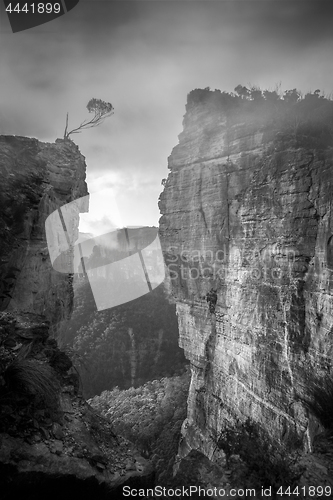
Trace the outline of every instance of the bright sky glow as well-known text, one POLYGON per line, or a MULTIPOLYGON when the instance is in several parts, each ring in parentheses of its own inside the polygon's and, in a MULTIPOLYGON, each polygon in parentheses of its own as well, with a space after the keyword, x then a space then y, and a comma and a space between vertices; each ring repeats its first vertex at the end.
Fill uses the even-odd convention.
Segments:
POLYGON ((80 232, 89 233, 95 236, 103 235, 109 232, 115 231, 115 229, 124 227, 123 223, 123 219, 117 205, 116 201, 115 190, 111 188, 109 188, 102 191, 91 193, 89 197, 89 212, 80 214, 80 224, 79 228, 80 232))
MULTIPOLYGON (((69 13, 47 24, 15 34, 10 32, 7 18, 0 11, 0 62, 1 66, 0 133, 36 137, 41 141, 52 142, 64 133, 66 113, 69 112, 69 127, 74 128, 90 115, 85 107, 92 97, 112 103, 116 112, 100 126, 72 136, 86 158, 88 190, 93 193, 105 188, 112 188, 123 225, 159 225, 158 197, 162 189, 161 180, 168 176, 167 161, 182 129, 187 93, 196 88, 210 87, 231 92, 238 84, 273 89, 281 83, 281 90, 297 88, 304 93, 318 89, 328 94, 332 93, 333 32, 332 27, 333 3, 314 0, 161 1, 108 1, 82 0, 69 13)), ((104 208, 113 195, 99 205, 101 218, 111 210, 104 208)))

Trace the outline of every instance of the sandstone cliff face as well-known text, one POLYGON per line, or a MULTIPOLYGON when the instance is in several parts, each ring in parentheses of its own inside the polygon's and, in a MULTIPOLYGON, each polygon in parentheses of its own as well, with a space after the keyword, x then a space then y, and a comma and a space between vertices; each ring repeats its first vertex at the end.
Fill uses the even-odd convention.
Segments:
POLYGON ((333 246, 333 222, 331 216, 333 172, 332 147, 317 139, 316 128, 307 122, 302 129, 289 112, 284 122, 275 110, 249 104, 247 109, 235 106, 222 93, 196 90, 189 94, 183 129, 169 159, 170 172, 160 199, 160 235, 170 276, 168 285, 170 294, 176 302, 180 335, 180 344, 191 363, 192 377, 188 402, 188 415, 183 427, 183 440, 178 454, 185 456, 191 448, 202 451, 209 457, 213 457, 224 420, 236 417, 244 420, 248 417, 259 423, 275 438, 287 441, 296 436, 302 439, 304 447, 310 447, 317 423, 306 411, 301 401, 313 377, 320 377, 331 370, 333 349, 333 299, 332 294, 333 246))
MULTIPOLYGON (((15 136, 0 136, 0 167, 1 177, 0 200, 1 207, 0 236, 2 243, 0 255, 1 310, 15 310, 32 312, 43 315, 54 324, 68 317, 71 311, 73 297, 71 276, 53 270, 49 256, 45 233, 45 219, 56 209, 76 199, 88 195, 85 179, 85 161, 77 146, 71 141, 57 140, 54 144, 42 143, 35 139, 15 136)), ((73 221, 73 226, 67 230, 74 232, 71 236, 75 240, 74 233, 78 232, 79 213, 75 213, 73 221)))
MULTIPOLYGON (((79 391, 79 379, 69 357, 58 348, 56 340, 50 338, 50 333, 59 327, 59 322, 70 317, 73 299, 72 275, 55 271, 51 264, 45 234, 45 220, 51 213, 64 205, 88 194, 85 179, 86 162, 73 141, 57 140, 55 144, 44 144, 35 139, 21 137, 1 136, 0 141, 0 167, 1 171, 0 208, 0 292, 1 300, 0 325, 0 490, 5 499, 25 498, 81 498, 120 498, 122 485, 145 485, 152 481, 153 473, 150 462, 142 458, 129 442, 115 436, 109 423, 95 412, 84 400, 79 391)), ((73 243, 76 239, 79 222, 79 208, 86 210, 88 206, 72 204, 70 211, 70 224, 66 224, 68 237, 73 243)), ((58 236, 55 230, 52 235, 55 242, 58 236)))

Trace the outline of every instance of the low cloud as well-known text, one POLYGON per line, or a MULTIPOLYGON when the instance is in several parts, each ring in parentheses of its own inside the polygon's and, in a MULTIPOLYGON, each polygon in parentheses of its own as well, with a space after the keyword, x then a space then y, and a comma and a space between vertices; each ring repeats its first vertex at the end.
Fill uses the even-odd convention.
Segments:
POLYGON ((208 86, 231 92, 237 84, 252 84, 271 89, 280 82, 283 90, 296 87, 305 92, 319 88, 329 93, 333 91, 331 82, 333 42, 331 24, 333 4, 326 2, 273 2, 169 2, 82 2, 68 14, 41 27, 12 35, 1 35, 1 49, 2 93, 0 107, 0 133, 32 136, 49 142, 64 134, 66 113, 69 112, 70 127, 74 128, 89 116, 85 106, 93 96, 112 103, 116 112, 99 127, 73 136, 87 160, 89 189, 97 177, 114 174, 122 185, 121 204, 127 219, 146 191, 141 187, 150 185, 142 213, 151 223, 152 213, 156 224, 158 219, 157 201, 160 190, 160 179, 167 176, 167 159, 181 131, 187 93, 194 88, 208 86))

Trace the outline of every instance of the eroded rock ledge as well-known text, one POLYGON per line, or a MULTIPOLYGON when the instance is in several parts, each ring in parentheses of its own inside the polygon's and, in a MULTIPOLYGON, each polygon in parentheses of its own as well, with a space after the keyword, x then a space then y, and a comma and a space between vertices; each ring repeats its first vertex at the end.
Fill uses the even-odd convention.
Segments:
MULTIPOLYGON (((177 306, 181 346, 191 363, 192 377, 188 402, 188 414, 183 426, 183 439, 179 451, 180 458, 195 448, 211 458, 217 451, 216 443, 224 421, 237 418, 243 421, 249 416, 279 441, 301 440, 305 449, 311 449, 313 439, 320 427, 315 418, 307 412, 302 402, 310 381, 324 376, 332 370, 333 338, 332 256, 333 224, 331 215, 333 174, 332 146, 329 141, 318 140, 322 113, 315 109, 316 119, 298 127, 293 112, 265 108, 265 104, 251 103, 243 107, 233 104, 231 99, 217 91, 197 90, 189 94, 183 123, 184 129, 169 159, 170 172, 160 199, 160 235, 170 276, 169 291, 177 306)), ((326 111, 333 117, 332 106, 328 103, 326 111)))

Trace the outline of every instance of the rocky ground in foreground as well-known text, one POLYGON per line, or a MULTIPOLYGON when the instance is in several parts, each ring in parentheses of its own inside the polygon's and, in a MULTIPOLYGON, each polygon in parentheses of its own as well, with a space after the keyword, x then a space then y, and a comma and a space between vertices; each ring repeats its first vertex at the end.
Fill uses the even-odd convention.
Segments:
MULTIPOLYGON (((56 480, 52 488, 63 497, 62 483, 90 485, 101 494, 100 498, 108 498, 109 494, 116 495, 120 486, 134 481, 144 483, 152 480, 153 472, 149 460, 144 459, 129 441, 115 435, 111 424, 90 407, 78 392, 78 380, 70 360, 67 355, 58 349, 55 341, 48 338, 48 324, 39 316, 29 313, 23 314, 1 313, 0 319, 1 349, 0 363, 1 369, 0 450, 1 490, 7 500, 23 492, 31 494, 31 498, 40 498, 44 486, 56 480)), ((78 498, 71 494, 70 499, 78 498)))
MULTIPOLYGON (((239 500, 245 497, 254 498, 274 498, 278 499, 299 498, 307 499, 320 498, 333 498, 333 444, 331 440, 323 439, 320 447, 313 452, 302 455, 296 464, 295 473, 299 476, 287 491, 288 484, 280 490, 280 494, 276 495, 277 489, 271 489, 272 496, 266 488, 266 496, 261 496, 261 486, 255 486, 249 479, 249 472, 247 467, 238 455, 233 455, 228 465, 220 466, 215 464, 202 454, 194 450, 180 463, 179 468, 172 482, 172 487, 177 487, 181 485, 201 487, 206 490, 210 489, 213 493, 209 498, 218 499, 230 496, 239 500), (239 491, 237 495, 234 490, 239 491)), ((193 498, 201 498, 195 492, 193 498)))

